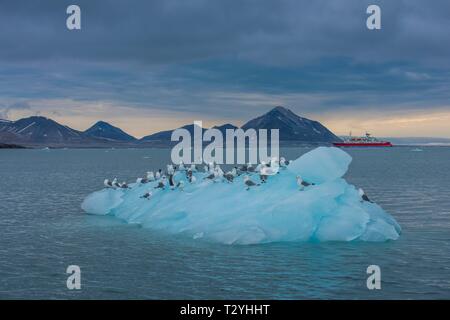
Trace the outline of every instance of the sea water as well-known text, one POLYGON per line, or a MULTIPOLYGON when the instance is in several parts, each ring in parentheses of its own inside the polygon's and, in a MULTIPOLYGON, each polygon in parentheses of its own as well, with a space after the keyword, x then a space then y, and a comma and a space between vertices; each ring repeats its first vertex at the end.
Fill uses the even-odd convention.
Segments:
MULTIPOLYGON (((450 298, 450 147, 421 147, 422 152, 413 152, 411 147, 395 147, 386 149, 346 149, 354 159, 345 177, 348 182, 363 188, 370 198, 393 216, 403 228, 399 240, 380 243, 348 242, 306 243, 277 243, 237 246, 201 241, 127 224, 113 217, 86 215, 79 206, 89 193, 102 188, 104 179, 117 176, 120 180, 133 181, 147 171, 163 168, 170 158, 170 149, 0 150, 0 298, 101 299, 299 299, 307 298, 362 299, 415 299, 450 298), (368 265, 377 264, 381 267, 382 290, 368 290, 366 285, 368 265), (66 268, 70 265, 79 265, 81 269, 81 290, 68 290, 66 268)), ((311 149, 305 148, 281 149, 281 154, 292 160, 311 149)))

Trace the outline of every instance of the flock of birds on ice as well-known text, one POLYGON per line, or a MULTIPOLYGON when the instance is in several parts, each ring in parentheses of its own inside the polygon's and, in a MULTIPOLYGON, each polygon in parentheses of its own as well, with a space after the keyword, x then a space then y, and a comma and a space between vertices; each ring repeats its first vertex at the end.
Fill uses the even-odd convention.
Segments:
MULTIPOLYGON (((278 174, 280 169, 286 169, 290 162, 283 157, 272 157, 268 163, 263 161, 255 167, 250 163, 242 165, 241 167, 235 167, 231 170, 225 173, 219 165, 213 162, 204 165, 203 169, 204 171, 203 180, 209 180, 215 183, 220 182, 233 183, 235 178, 244 174, 243 182, 247 191, 254 187, 260 186, 261 183, 267 183, 269 177, 278 174), (259 179, 259 182, 255 182, 252 177, 259 179)), ((184 188, 185 180, 191 184, 197 183, 197 179, 193 174, 199 172, 198 166, 194 164, 187 166, 182 162, 177 166, 169 163, 165 172, 161 169, 155 172, 151 171, 147 172, 144 178, 137 178, 136 184, 146 184, 152 182, 157 182, 153 189, 158 189, 165 190, 167 187, 173 190, 177 189, 183 192, 184 188), (175 178, 179 173, 185 175, 186 180, 180 179, 177 182, 175 178)), ((112 180, 104 179, 104 185, 106 188, 119 189, 132 189, 126 182, 119 183, 117 177, 112 180)), ((303 180, 301 176, 297 174, 296 179, 297 185, 301 191, 310 186, 314 186, 314 183, 303 180)), ((360 187, 359 192, 362 201, 372 202, 360 187)), ((150 189, 140 197, 149 200, 152 196, 152 190, 150 189)))

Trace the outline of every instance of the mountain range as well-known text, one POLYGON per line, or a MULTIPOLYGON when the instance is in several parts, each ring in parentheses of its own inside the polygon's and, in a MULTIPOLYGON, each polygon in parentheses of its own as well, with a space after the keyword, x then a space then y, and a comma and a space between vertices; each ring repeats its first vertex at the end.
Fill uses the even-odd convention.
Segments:
POLYGON ((249 121, 242 126, 242 129, 246 130, 251 128, 256 129, 280 129, 279 136, 280 141, 296 141, 316 143, 331 142, 341 141, 340 139, 329 130, 317 121, 310 120, 297 115, 290 110, 283 107, 278 106, 261 116, 249 121))
MULTIPOLYGON (((58 123, 51 119, 40 116, 33 116, 15 121, 0 120, 0 143, 9 144, 14 144, 33 147, 37 146, 60 147, 100 147, 123 146, 143 147, 152 146, 168 146, 174 143, 170 141, 173 130, 161 131, 138 139, 128 134, 121 129, 103 121, 99 121, 85 131, 79 131, 58 123)), ((245 130, 250 129, 279 129, 280 143, 317 144, 327 144, 341 140, 320 123, 297 115, 287 108, 281 107, 276 107, 268 112, 244 124, 241 128, 245 130)), ((226 124, 213 127, 225 134, 226 130, 239 128, 231 124, 226 124)), ((194 123, 181 127, 193 134, 194 123)))
POLYGON ((113 141, 132 142, 137 140, 136 138, 128 134, 121 129, 103 121, 99 121, 84 132, 88 137, 108 140, 109 141, 113 141))

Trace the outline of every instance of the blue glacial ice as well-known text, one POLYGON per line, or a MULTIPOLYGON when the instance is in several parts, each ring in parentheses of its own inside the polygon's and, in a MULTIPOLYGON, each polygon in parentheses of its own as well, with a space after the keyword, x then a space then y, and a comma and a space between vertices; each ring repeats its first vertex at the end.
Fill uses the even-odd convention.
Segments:
MULTIPOLYGON (((108 188, 89 194, 82 204, 82 209, 89 214, 112 215, 129 223, 135 223, 147 228, 161 230, 174 234, 180 233, 195 239, 203 239, 228 244, 252 244, 291 241, 384 241, 398 239, 401 229, 397 222, 377 204, 362 200, 357 188, 349 184, 342 178, 353 158, 339 148, 319 147, 303 155, 277 174, 269 177, 268 181, 247 191, 243 181, 243 175, 236 178, 233 183, 204 180, 205 173, 195 173, 196 183, 185 182, 184 189, 154 189, 156 182, 130 184, 131 189, 114 189, 108 188), (297 175, 314 184, 300 191, 296 181, 297 175), (149 200, 140 197, 149 190, 153 194, 149 200)), ((185 174, 180 172, 176 175, 175 180, 185 180, 185 174)), ((259 177, 255 173, 250 179, 259 183, 259 177)))

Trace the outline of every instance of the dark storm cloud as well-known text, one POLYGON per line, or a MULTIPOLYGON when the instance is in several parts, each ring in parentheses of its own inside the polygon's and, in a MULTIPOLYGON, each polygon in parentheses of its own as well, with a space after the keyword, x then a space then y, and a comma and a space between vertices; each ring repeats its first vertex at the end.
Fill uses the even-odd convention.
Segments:
POLYGON ((448 105, 449 98, 450 46, 449 1, 406 0, 402 1, 330 0, 303 1, 295 0, 260 1, 256 0, 230 0, 92 1, 3 1, 0 5, 0 96, 8 99, 66 98, 78 100, 108 100, 139 107, 160 108, 197 113, 207 112, 228 116, 255 112, 241 107, 250 105, 292 102, 313 110, 375 106, 379 108, 419 108, 448 105), (366 9, 369 4, 379 4, 382 10, 382 31, 368 31, 365 26, 366 9), (79 4, 82 12, 82 31, 70 31, 65 28, 66 9, 69 4, 79 4), (296 102, 294 95, 312 95, 318 97, 315 101, 296 102), (264 97, 275 97, 264 102, 264 97))
POLYGON ((448 40, 450 3, 446 0, 429 2, 422 0, 395 1, 327 0, 306 1, 292 0, 266 1, 248 0, 232 1, 205 0, 115 1, 49 1, 3 1, 0 7, 0 40, 3 46, 0 55, 1 60, 75 59, 86 59, 90 61, 126 61, 153 64, 182 62, 210 58, 234 58, 269 64, 301 65, 316 57, 341 56, 366 61, 386 61, 397 59, 426 63, 445 62, 450 52, 450 45, 448 40), (368 32, 365 27, 366 9, 373 2, 382 7, 382 32, 368 32), (72 3, 78 4, 82 11, 82 31, 70 32, 65 27, 65 8, 72 3))

